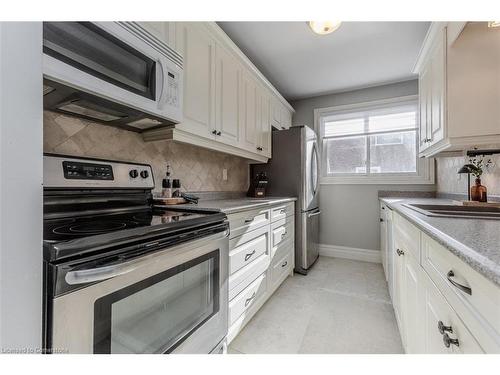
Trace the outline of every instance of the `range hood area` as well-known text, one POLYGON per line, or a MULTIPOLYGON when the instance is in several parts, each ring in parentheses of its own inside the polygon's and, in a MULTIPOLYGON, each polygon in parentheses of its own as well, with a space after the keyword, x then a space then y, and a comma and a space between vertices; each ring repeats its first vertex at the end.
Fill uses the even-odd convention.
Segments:
POLYGON ((98 96, 75 89, 69 86, 63 85, 44 78, 43 89, 43 99, 44 109, 67 115, 76 117, 106 125, 117 126, 123 129, 138 132, 155 128, 173 127, 176 122, 140 111, 132 107, 108 100, 98 96))

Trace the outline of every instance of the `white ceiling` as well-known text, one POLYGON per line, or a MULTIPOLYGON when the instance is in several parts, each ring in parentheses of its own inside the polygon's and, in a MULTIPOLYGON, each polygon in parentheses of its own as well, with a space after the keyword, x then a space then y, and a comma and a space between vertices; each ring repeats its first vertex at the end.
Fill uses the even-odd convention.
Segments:
POLYGON ((411 71, 430 23, 426 22, 344 22, 337 31, 325 36, 315 35, 309 28, 306 22, 219 22, 218 24, 286 98, 290 100, 314 96, 414 78, 411 71))

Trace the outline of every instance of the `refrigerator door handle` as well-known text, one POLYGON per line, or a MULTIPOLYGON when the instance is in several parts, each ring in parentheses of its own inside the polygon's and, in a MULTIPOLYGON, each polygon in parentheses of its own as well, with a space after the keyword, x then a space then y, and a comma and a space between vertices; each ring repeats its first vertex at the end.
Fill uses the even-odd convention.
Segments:
POLYGON ((321 212, 319 209, 317 212, 309 213, 307 215, 308 218, 316 216, 321 214, 321 212))

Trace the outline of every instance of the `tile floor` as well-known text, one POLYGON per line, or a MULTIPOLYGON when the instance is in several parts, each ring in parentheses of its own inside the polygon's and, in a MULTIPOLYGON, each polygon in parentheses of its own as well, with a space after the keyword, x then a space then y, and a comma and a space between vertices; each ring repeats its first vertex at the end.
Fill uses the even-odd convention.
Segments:
POLYGON ((286 280, 236 338, 232 342, 229 349, 229 354, 324 353, 403 353, 402 346, 382 267, 378 264, 334 258, 321 257, 307 276, 296 275, 286 280))

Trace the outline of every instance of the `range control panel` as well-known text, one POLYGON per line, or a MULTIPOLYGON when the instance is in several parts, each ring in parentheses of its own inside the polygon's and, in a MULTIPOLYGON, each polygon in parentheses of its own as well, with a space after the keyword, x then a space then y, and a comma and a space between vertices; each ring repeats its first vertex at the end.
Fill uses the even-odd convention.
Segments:
POLYGON ((151 166, 147 164, 133 163, 117 161, 74 157, 62 155, 50 154, 45 154, 43 163, 44 173, 43 180, 44 188, 55 189, 67 188, 74 189, 80 189, 107 188, 114 189, 118 188, 137 189, 146 189, 150 190, 154 188, 154 178, 151 166))
POLYGON ((109 165, 88 163, 72 161, 63 161, 63 167, 64 177, 67 179, 73 179, 96 180, 114 180, 112 165, 109 165))

